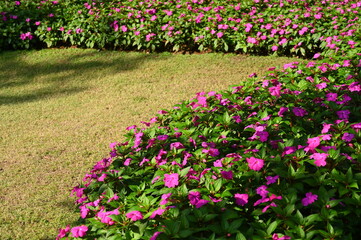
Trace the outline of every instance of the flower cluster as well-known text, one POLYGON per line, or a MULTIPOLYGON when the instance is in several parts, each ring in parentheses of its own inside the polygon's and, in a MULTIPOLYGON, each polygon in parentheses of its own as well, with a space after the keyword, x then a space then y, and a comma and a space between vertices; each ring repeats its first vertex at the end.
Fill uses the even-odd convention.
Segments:
POLYGON ((226 52, 235 52, 261 54, 292 55, 319 58, 321 53, 343 51, 343 45, 347 45, 353 49, 359 47, 357 40, 360 36, 360 2, 356 0, 333 1, 329 0, 318 1, 302 0, 254 0, 240 2, 236 0, 194 1, 179 0, 175 1, 156 1, 152 0, 114 1, 89 0, 79 1, 66 0, 60 1, 22 1, 4 0, 2 11, 0 17, 0 35, 4 32, 8 38, 0 41, 0 49, 15 48, 24 48, 32 46, 43 46, 72 45, 101 48, 140 49, 149 51, 160 50, 177 51, 181 50, 200 51, 210 50, 226 52), (35 39, 23 39, 18 36, 23 32, 30 32, 35 39))
POLYGON ((126 239, 162 239, 181 238, 205 239, 226 237, 231 239, 313 239, 349 237, 358 237, 357 227, 360 223, 357 217, 361 212, 357 207, 360 199, 361 141, 361 90, 359 70, 361 66, 360 54, 350 52, 328 59, 322 54, 323 60, 318 62, 310 61, 306 63, 293 62, 285 65, 280 69, 270 68, 267 75, 257 79, 256 74, 240 86, 231 86, 229 90, 221 92, 200 92, 192 99, 179 104, 170 110, 163 110, 155 117, 139 126, 134 125, 127 128, 126 141, 110 143, 110 156, 97 163, 80 185, 74 188, 73 193, 77 198, 81 216, 78 227, 61 229, 58 237, 85 237, 91 239, 114 236, 126 239))

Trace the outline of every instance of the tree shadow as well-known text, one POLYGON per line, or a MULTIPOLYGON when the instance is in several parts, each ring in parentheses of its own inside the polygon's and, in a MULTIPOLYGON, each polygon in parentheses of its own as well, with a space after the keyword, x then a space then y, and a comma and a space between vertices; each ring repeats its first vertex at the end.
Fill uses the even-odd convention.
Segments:
POLYGON ((136 69, 141 64, 154 57, 148 54, 120 54, 109 51, 99 52, 95 50, 65 49, 56 49, 50 51, 57 51, 49 54, 49 50, 37 51, 16 51, 0 52, 0 105, 5 105, 16 104, 35 101, 47 98, 74 94, 86 91, 89 87, 87 82, 97 77, 104 77, 104 73, 108 76, 122 72, 136 69), (50 55, 47 58, 46 54, 50 55), (98 75, 101 71, 101 76, 98 75))

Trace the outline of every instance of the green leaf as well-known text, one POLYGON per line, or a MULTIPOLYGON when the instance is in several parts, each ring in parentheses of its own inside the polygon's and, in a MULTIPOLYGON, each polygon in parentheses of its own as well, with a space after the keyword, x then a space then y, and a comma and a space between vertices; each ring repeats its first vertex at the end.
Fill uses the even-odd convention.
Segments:
POLYGON ((278 225, 278 223, 279 222, 275 221, 273 222, 268 226, 267 230, 267 234, 270 235, 274 232, 278 225))
POLYGON ((189 171, 191 167, 191 166, 188 167, 181 170, 179 175, 181 176, 179 177, 183 177, 186 176, 189 171))
POLYGON ((184 229, 186 230, 182 230, 179 232, 179 236, 182 238, 186 238, 192 235, 194 232, 188 229, 184 229))
POLYGON ((237 232, 236 239, 237 240, 247 240, 245 236, 240 232, 237 232))
POLYGON ((332 225, 328 222, 327 225, 327 231, 331 234, 333 235, 334 233, 334 229, 332 225))
POLYGON ((237 231, 244 221, 244 219, 238 219, 236 220, 231 222, 230 227, 229 225, 228 231, 229 233, 233 233, 237 231))
POLYGON ((220 178, 221 179, 217 179, 214 183, 214 191, 217 192, 221 189, 223 180, 220 178))

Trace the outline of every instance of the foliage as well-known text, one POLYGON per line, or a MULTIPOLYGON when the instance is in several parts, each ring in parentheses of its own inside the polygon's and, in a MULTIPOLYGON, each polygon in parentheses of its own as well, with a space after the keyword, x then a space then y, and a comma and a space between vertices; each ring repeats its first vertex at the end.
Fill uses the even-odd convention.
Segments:
POLYGON ((75 45, 80 47, 155 51, 210 51, 248 53, 262 55, 275 54, 275 55, 311 57, 318 52, 325 52, 336 47, 331 41, 353 41, 360 38, 359 1, 330 1, 290 0, 284 1, 270 0, 238 1, 232 0, 226 1, 222 0, 164 1, 147 0, 143 1, 128 1, 72 0, 52 1, 48 0, 24 1, 4 0, 0 9, 0 49, 17 49, 75 45), (339 36, 326 42, 322 40, 339 36))
POLYGON ((198 93, 195 98, 177 105, 171 110, 163 110, 148 122, 143 122, 144 126, 129 126, 126 141, 121 143, 112 143, 110 156, 98 162, 79 186, 73 189, 81 216, 77 226, 61 229, 57 237, 81 237, 85 239, 291 239, 358 239, 360 235, 358 228, 360 224, 361 144, 360 69, 361 65, 359 48, 352 48, 346 43, 333 57, 315 56, 324 59, 316 63, 311 61, 306 64, 292 62, 284 65, 282 69, 270 68, 267 75, 259 79, 253 73, 243 86, 233 86, 227 91, 219 92, 198 93))

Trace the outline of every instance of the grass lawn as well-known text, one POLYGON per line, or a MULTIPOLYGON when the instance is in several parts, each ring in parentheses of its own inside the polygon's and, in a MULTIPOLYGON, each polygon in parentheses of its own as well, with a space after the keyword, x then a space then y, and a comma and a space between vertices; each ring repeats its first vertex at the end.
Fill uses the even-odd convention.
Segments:
POLYGON ((0 239, 54 239, 59 228, 73 223, 79 216, 74 211, 73 199, 69 195, 71 188, 79 183, 86 172, 100 159, 107 156, 109 143, 121 140, 127 126, 149 120, 160 109, 166 109, 183 100, 193 97, 196 92, 226 89, 229 85, 242 83, 250 73, 256 72, 261 76, 269 67, 282 65, 297 59, 216 54, 188 55, 164 53, 160 54, 132 53, 75 49, 49 49, 38 51, 0 52, 0 198, 2 209, 0 217, 0 239))

